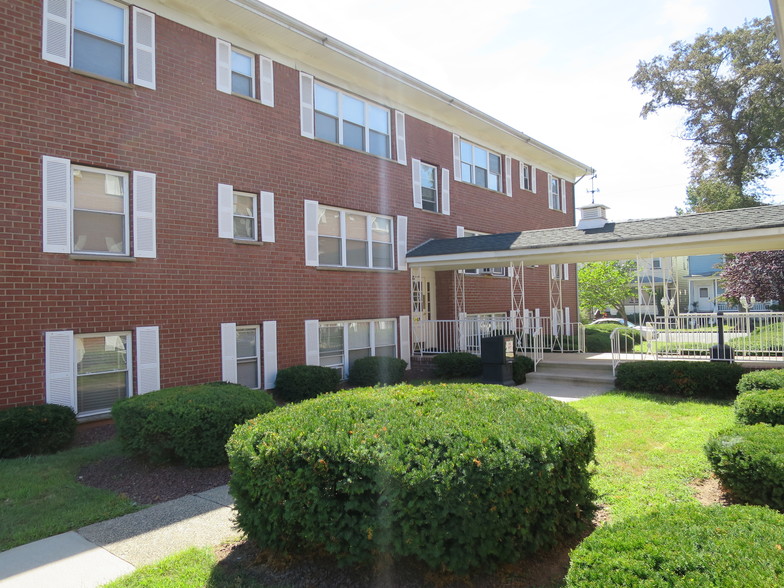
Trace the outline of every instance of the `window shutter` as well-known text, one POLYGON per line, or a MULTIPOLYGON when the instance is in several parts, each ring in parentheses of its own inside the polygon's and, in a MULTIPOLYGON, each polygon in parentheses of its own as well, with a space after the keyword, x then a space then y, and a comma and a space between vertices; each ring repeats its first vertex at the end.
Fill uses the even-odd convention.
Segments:
POLYGON ((406 315, 399 317, 399 335, 400 339, 399 350, 399 357, 407 363, 407 369, 410 369, 411 365, 411 351, 410 328, 410 317, 406 315))
POLYGON ((551 279, 558 279, 557 269, 557 265, 555 264, 550 264, 550 275, 551 279))
POLYGON ((314 78, 310 75, 300 71, 300 100, 301 134, 302 136, 313 139, 315 135, 314 108, 314 78))
POLYGON ((547 184, 548 204, 549 208, 553 209, 553 205, 552 182, 552 176, 549 172, 547 175, 547 184))
POLYGON ((231 44, 220 39, 216 39, 216 86, 217 90, 226 93, 231 93, 232 89, 231 50, 231 44))
POLYGON ((406 131, 405 124, 406 118, 404 113, 400 111, 395 111, 395 128, 397 161, 404 165, 407 163, 406 144, 406 131))
POLYGON ((413 203, 415 208, 422 209, 423 205, 422 203, 421 182, 421 162, 417 159, 412 159, 412 174, 413 196, 413 203))
POLYGON ((567 336, 571 336, 572 334, 571 315, 570 317, 571 312, 570 307, 564 307, 564 321, 566 328, 566 332, 567 336))
POLYGON ((451 215, 450 190, 450 174, 448 169, 444 168, 442 169, 441 188, 441 212, 445 215, 451 215))
POLYGON ((262 192, 260 194, 261 235, 261 242, 275 243, 275 225, 274 202, 274 194, 270 192, 262 192))
POLYGON ((319 342, 319 320, 305 320, 305 351, 306 365, 320 365, 319 342))
POLYGON ((149 327, 136 327, 136 356, 137 370, 136 393, 143 394, 160 389, 159 332, 158 326, 151 326, 149 327))
POLYGON ((271 59, 263 56, 259 56, 261 77, 261 103, 267 106, 274 107, 274 82, 273 63, 271 59))
POLYGON ((505 194, 510 197, 512 196, 512 158, 508 156, 504 156, 505 176, 505 194))
POLYGON ((516 310, 512 309, 509 313, 509 326, 512 332, 516 332, 517 330, 517 322, 518 314, 516 310))
POLYGON ((71 407, 75 412, 77 409, 76 402, 75 379, 74 340, 73 331, 57 331, 55 332, 46 332, 45 339, 46 402, 71 407))
POLYGON ((567 213, 567 205, 566 184, 566 180, 562 179, 560 181, 561 190, 560 188, 561 204, 561 208, 562 212, 567 213))
POLYGON ((134 61, 133 70, 134 84, 154 90, 156 85, 155 38, 155 18, 154 14, 134 6, 133 11, 133 57, 134 61))
POLYGON ((236 323, 221 323, 221 345, 222 367, 222 381, 232 383, 237 383, 237 366, 236 347, 237 343, 236 338, 236 323))
POLYGON ((558 329, 560 322, 560 320, 558 308, 553 307, 551 310, 551 331, 553 336, 558 336, 558 329))
POLYGON ((144 258, 155 258, 157 254, 156 249, 156 174, 133 171, 133 190, 134 204, 133 208, 134 228, 134 256, 144 258))
POLYGON ((218 184, 218 223, 219 237, 232 239, 234 238, 233 217, 233 185, 218 184))
POLYGON ((44 156, 42 160, 43 200, 43 251, 55 253, 71 253, 71 178, 70 161, 66 159, 44 156))
POLYGON ((569 280, 569 264, 563 264, 563 273, 562 271, 563 280, 569 280))
POLYGON ((519 161, 519 183, 521 191, 526 189, 525 182, 525 173, 526 165, 523 161, 519 161))
POLYGON ((462 181, 461 168, 461 140, 459 135, 453 134, 453 155, 454 177, 456 181, 462 181))
POLYGON ((66 66, 70 65, 71 19, 71 0, 44 0, 43 9, 42 54, 42 59, 66 66))
POLYGON ((536 193, 537 189, 536 174, 537 176, 537 168, 532 165, 531 168, 531 191, 535 193, 536 193))
POLYGON ((305 200, 304 203, 305 240, 305 266, 319 266, 318 239, 319 206, 317 201, 305 200))
POLYGON ((463 238, 465 235, 465 230, 463 226, 457 226, 456 229, 456 237, 459 238, 463 238))
POLYGON ((406 271, 407 269, 406 257, 408 249, 407 244, 407 216, 397 216, 397 246, 398 266, 398 270, 402 271, 406 271))
POLYGON ((275 387, 276 378, 278 369, 277 364, 277 325, 276 321, 266 321, 262 323, 263 335, 263 355, 264 389, 271 389, 275 387))
POLYGON ((463 312, 458 313, 458 318, 459 322, 458 327, 459 351, 466 351, 468 346, 468 332, 469 326, 467 323, 467 313, 463 312))

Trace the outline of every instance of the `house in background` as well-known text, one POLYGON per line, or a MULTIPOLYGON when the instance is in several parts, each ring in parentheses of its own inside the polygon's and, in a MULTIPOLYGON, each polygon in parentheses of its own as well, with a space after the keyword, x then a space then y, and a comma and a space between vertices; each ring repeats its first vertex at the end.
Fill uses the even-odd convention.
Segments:
MULTIPOLYGON (((411 360, 413 321, 457 318, 455 271, 410 272, 405 253, 429 239, 574 225, 574 184, 592 168, 339 41, 254 0, 138 0, 131 5, 111 0, 21 0, 4 4, 0 21, 4 58, 0 64, 0 94, 4 108, 0 159, 3 172, 1 257, 4 329, 0 333, 0 407, 48 402, 72 406, 82 420, 105 418, 114 400, 164 387, 222 380, 271 389, 279 368, 302 364, 329 365, 346 376, 357 357, 387 355, 411 360)), ((461 314, 493 320, 511 314, 510 277, 498 267, 461 275, 461 314)), ((550 267, 526 273, 526 313, 544 317, 550 315, 550 267)), ((557 277, 564 305, 557 312, 576 317, 575 272, 566 268, 557 277)))

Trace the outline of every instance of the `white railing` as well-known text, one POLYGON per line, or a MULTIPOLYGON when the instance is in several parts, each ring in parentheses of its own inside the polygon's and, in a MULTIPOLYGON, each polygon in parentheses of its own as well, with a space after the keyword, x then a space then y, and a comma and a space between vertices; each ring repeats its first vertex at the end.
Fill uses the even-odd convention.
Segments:
MULTIPOLYGON (((732 347, 735 361, 784 361, 784 312, 733 312, 722 316, 723 328, 723 343, 732 347)), ((654 324, 656 336, 652 344, 652 350, 655 357, 670 358, 674 356, 694 358, 710 358, 711 348, 719 344, 718 315, 714 313, 689 313, 689 314, 657 319, 654 324)))
MULTIPOLYGON (((727 312, 739 312, 742 308, 738 305, 734 305, 723 302, 716 303, 716 307, 718 311, 727 312)), ((749 311, 754 312, 770 312, 771 302, 757 302, 752 306, 750 307, 749 311)))
POLYGON ((646 328, 643 333, 643 329, 633 329, 628 327, 620 326, 612 331, 610 338, 611 342, 611 351, 613 375, 615 375, 617 366, 623 361, 639 360, 646 359, 655 359, 649 354, 651 350, 651 343, 655 336, 652 329, 646 328))
POLYGON ((585 326, 579 323, 563 323, 554 330, 548 317, 530 317, 524 320, 520 319, 515 323, 510 317, 502 317, 486 318, 472 317, 458 320, 422 320, 413 322, 412 331, 412 350, 415 355, 437 354, 460 351, 479 355, 481 351, 481 338, 497 334, 515 334, 518 353, 531 356, 537 364, 541 360, 544 351, 557 352, 585 352, 585 326))

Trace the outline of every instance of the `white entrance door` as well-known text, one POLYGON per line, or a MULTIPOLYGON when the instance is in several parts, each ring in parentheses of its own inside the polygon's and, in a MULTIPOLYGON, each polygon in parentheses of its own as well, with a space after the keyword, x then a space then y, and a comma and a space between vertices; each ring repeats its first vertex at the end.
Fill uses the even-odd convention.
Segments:
POLYGON ((698 282, 694 282, 694 292, 697 303, 697 312, 714 312, 714 304, 712 292, 713 288, 713 283, 706 281, 702 281, 698 282))
POLYGON ((421 270, 421 278, 415 275, 412 280, 412 301, 413 341, 415 351, 425 351, 436 348, 437 342, 436 306, 435 271, 421 270))

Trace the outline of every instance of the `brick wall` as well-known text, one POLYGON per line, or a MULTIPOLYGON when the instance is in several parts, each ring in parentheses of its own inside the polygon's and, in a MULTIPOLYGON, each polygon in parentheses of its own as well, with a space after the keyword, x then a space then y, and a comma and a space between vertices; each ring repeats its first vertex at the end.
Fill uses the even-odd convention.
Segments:
MULTIPOLYGON (((304 321, 387 318, 410 314, 409 273, 397 271, 339 271, 304 266, 303 201, 309 199, 348 209, 408 217, 409 248, 431 238, 454 237, 456 225, 486 233, 571 225, 574 215, 548 210, 545 173, 540 171, 537 195, 519 190, 518 161, 513 162, 513 197, 452 181, 450 217, 413 208, 410 166, 299 136, 299 72, 275 63, 275 108, 215 90, 215 38, 161 17, 156 18, 157 90, 98 80, 41 59, 41 2, 27 0, 0 4, 0 99, 4 105, 0 121, 0 172, 3 178, 0 243, 0 298, 3 302, 0 336, 0 407, 45 401, 44 332, 58 330, 91 333, 131 331, 138 326, 160 326, 161 386, 221 380, 220 323, 233 321, 239 325, 278 321, 278 367, 304 363, 304 321), (76 164, 128 172, 135 170, 157 174, 157 257, 128 262, 72 259, 68 254, 42 253, 41 156, 66 157, 76 164), (217 237, 217 183, 232 184, 237 191, 274 191, 276 242, 250 246, 217 237)), ((452 133, 407 116, 407 155, 452 170, 452 133)), ((468 312, 509 311, 509 280, 494 278, 466 278, 468 312)), ((533 271, 527 278, 529 308, 548 308, 546 271, 533 271)), ((449 318, 453 308, 451 273, 438 272, 440 318, 449 318)), ((573 188, 568 186, 569 211, 573 211, 573 188)))

